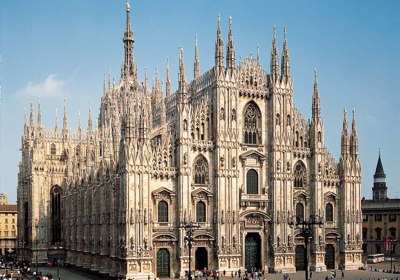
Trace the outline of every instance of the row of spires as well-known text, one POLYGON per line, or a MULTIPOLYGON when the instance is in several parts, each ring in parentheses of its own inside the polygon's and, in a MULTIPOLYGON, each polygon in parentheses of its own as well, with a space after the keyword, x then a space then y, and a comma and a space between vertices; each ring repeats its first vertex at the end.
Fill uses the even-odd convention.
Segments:
MULTIPOLYGON (((215 66, 217 73, 221 73, 221 71, 227 69, 231 71, 236 68, 236 54, 234 45, 232 21, 232 17, 229 17, 228 30, 228 34, 226 50, 226 68, 224 62, 224 41, 222 37, 221 24, 221 17, 218 16, 217 21, 217 25, 215 47, 215 66)), ((284 28, 284 34, 283 49, 281 59, 281 67, 279 67, 279 54, 277 44, 276 28, 274 26, 273 32, 270 67, 271 73, 271 77, 275 80, 281 79, 287 81, 291 79, 290 66, 289 51, 287 39, 287 27, 284 28)), ((134 60, 134 55, 133 51, 134 39, 130 15, 131 7, 128 1, 126 3, 126 25, 123 39, 124 47, 124 61, 121 72, 121 79, 126 80, 130 79, 135 80, 137 77, 137 69, 134 60)), ((195 39, 195 51, 193 73, 194 79, 200 78, 200 62, 198 42, 196 34, 195 39)), ((183 84, 178 87, 184 89, 185 73, 183 60, 183 49, 180 49, 179 54, 179 82, 183 84)), ((166 83, 167 93, 171 93, 171 84, 169 74, 169 67, 167 64, 166 83)))
POLYGON ((341 155, 345 157, 349 156, 354 156, 358 155, 358 138, 356 125, 355 114, 355 109, 353 109, 352 120, 351 133, 349 134, 348 122, 347 117, 347 112, 348 111, 344 110, 343 124, 341 136, 341 155))
MULTIPOLYGON (((37 127, 39 128, 42 127, 42 114, 41 110, 40 103, 37 103, 36 112, 33 105, 31 102, 30 106, 29 119, 27 115, 25 117, 25 128, 32 127, 30 128, 37 127)), ((64 98, 64 103, 63 124, 62 129, 63 133, 67 133, 68 131, 68 116, 66 108, 66 101, 64 98)), ((91 109, 89 109, 87 128, 88 132, 93 130, 93 125, 92 114, 91 109)), ((56 132, 58 129, 58 111, 56 108, 55 127, 56 132)), ((78 130, 81 131, 80 113, 78 113, 78 130)))

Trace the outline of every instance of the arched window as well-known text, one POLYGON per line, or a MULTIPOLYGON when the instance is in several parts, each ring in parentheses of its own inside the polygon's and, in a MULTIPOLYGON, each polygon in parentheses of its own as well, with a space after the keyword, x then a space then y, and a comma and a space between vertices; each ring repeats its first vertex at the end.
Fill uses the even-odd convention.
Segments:
POLYGON ((247 194, 258 194, 258 174, 256 170, 252 169, 249 169, 246 176, 246 190, 247 194))
POLYGON ((163 200, 158 203, 158 222, 161 223, 167 223, 168 221, 168 203, 165 201, 163 200))
POLYGON ((51 155, 56 155, 56 150, 57 152, 56 147, 56 146, 53 142, 51 145, 50 151, 51 155))
POLYGON ((245 110, 244 117, 244 143, 249 144, 259 144, 261 141, 261 113, 258 107, 254 102, 250 102, 247 106, 245 110))
POLYGON ((300 222, 304 221, 304 205, 300 202, 296 204, 296 219, 299 223, 300 222))
POLYGON ((333 205, 331 203, 327 203, 326 206, 325 210, 326 220, 328 222, 333 222, 333 205))
POLYGON ((53 244, 57 243, 61 241, 61 188, 58 186, 54 186, 51 190, 50 194, 51 196, 51 226, 52 240, 51 238, 52 244, 53 244))
POLYGON ((204 202, 202 201, 198 201, 196 207, 196 221, 199 223, 205 223, 206 221, 206 206, 204 202))
POLYGON ((208 182, 208 163, 204 156, 199 155, 195 161, 194 166, 194 183, 197 184, 207 184, 208 182))
POLYGON ((297 188, 302 188, 306 187, 306 169, 303 162, 302 161, 298 161, 295 166, 294 169, 294 187, 297 188))

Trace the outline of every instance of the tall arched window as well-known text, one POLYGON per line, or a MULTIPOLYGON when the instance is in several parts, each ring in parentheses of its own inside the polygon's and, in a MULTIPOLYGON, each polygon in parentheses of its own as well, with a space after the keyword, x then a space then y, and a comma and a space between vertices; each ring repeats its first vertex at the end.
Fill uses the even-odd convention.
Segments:
POLYGON ((158 222, 161 223, 167 223, 168 221, 168 203, 165 201, 163 200, 158 203, 158 222))
POLYGON ((333 205, 331 203, 327 203, 326 206, 325 210, 326 220, 328 222, 333 222, 333 205))
POLYGON ((207 184, 208 182, 208 163, 204 156, 199 155, 195 161, 194 166, 194 183, 197 184, 207 184))
POLYGON ((55 155, 56 153, 56 145, 53 143, 52 142, 50 149, 50 151, 51 155, 55 155))
POLYGON ((306 187, 306 169, 302 161, 298 161, 295 166, 294 169, 294 187, 298 188, 302 188, 306 187))
POLYGON ((246 176, 246 190, 247 194, 258 194, 258 174, 256 170, 252 169, 249 169, 246 176))
POLYGON ((304 221, 304 205, 300 202, 296 204, 296 217, 297 221, 301 222, 304 221))
POLYGON ((204 202, 202 201, 198 201, 196 205, 196 221, 199 223, 205 223, 206 221, 206 206, 204 202))
POLYGON ((54 186, 51 190, 50 194, 51 196, 51 224, 52 242, 53 244, 57 243, 61 241, 61 188, 58 186, 54 186))
POLYGON ((244 117, 244 143, 249 144, 259 144, 261 141, 261 112, 258 107, 254 102, 250 102, 247 106, 245 110, 244 117))

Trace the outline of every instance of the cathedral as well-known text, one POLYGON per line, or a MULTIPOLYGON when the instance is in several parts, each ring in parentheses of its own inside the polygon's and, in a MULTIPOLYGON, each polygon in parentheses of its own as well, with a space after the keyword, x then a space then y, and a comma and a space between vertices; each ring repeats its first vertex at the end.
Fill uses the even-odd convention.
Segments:
POLYGON ((17 247, 19 258, 34 263, 44 263, 60 259, 67 264, 117 279, 145 279, 156 277, 184 277, 188 270, 216 270, 230 275, 238 271, 291 272, 305 269, 304 258, 308 251, 310 269, 316 271, 341 268, 352 271, 362 266, 361 168, 358 150, 358 139, 354 111, 350 125, 344 111, 340 159, 336 161, 326 148, 317 75, 310 96, 312 111, 307 121, 295 106, 289 49, 286 32, 280 52, 274 29, 268 71, 262 68, 260 58, 250 56, 237 62, 231 17, 225 39, 218 18, 215 42, 215 63, 211 69, 201 73, 198 45, 196 41, 193 63, 193 78, 188 78, 185 68, 183 48, 179 52, 178 88, 172 89, 169 66, 163 82, 158 76, 150 84, 147 78, 139 82, 134 55, 134 37, 131 22, 131 8, 127 2, 125 30, 123 36, 124 54, 120 79, 116 82, 106 81, 96 125, 90 113, 86 128, 69 128, 67 110, 65 104, 62 125, 49 128, 43 127, 40 107, 33 108, 26 118, 21 144, 21 157, 18 176, 18 238, 17 247), (316 218, 321 222, 310 226, 311 236, 306 247, 301 222, 316 218), (186 224, 195 224, 191 253, 186 242, 186 224))

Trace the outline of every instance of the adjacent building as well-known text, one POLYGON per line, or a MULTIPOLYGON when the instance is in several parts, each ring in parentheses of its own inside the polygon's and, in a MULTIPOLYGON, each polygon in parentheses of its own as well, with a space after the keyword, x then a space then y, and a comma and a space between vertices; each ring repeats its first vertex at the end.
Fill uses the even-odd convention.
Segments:
POLYGON ((396 243, 399 239, 400 223, 400 199, 392 199, 388 198, 387 191, 386 176, 381 159, 381 155, 379 155, 375 173, 372 191, 372 199, 362 199, 363 225, 363 246, 364 254, 368 255, 373 254, 380 254, 382 253, 390 255, 392 251, 396 255, 400 255, 400 246, 396 243))
POLYGON ((291 272, 304 269, 305 246, 300 228, 292 223, 316 215, 324 224, 312 227, 311 254, 311 269, 318 271, 335 268, 358 269, 362 264, 361 166, 359 158, 357 129, 354 114, 350 125, 344 112, 340 159, 336 161, 326 148, 324 124, 321 115, 320 93, 316 73, 310 96, 311 117, 308 121, 295 106, 289 49, 286 30, 280 55, 274 29, 270 57, 270 70, 263 69, 259 57, 248 57, 237 63, 232 20, 229 19, 227 37, 225 42, 218 18, 215 43, 215 65, 201 73, 198 42, 194 45, 193 77, 189 79, 185 68, 183 48, 179 51, 178 88, 173 92, 168 66, 164 82, 156 75, 152 85, 145 74, 144 82, 139 80, 133 50, 134 42, 130 8, 127 3, 125 32, 123 37, 124 53, 120 79, 116 83, 106 80, 96 127, 90 115, 86 129, 70 130, 66 106, 61 126, 56 122, 55 128, 44 128, 40 109, 32 110, 24 126, 18 182, 19 231, 18 248, 21 258, 30 261, 45 262, 49 259, 63 256, 66 263, 122 279, 184 276, 189 267, 189 252, 185 242, 185 224, 191 220, 199 226, 194 232, 192 268, 201 270, 205 268, 229 272, 252 270, 291 272))
POLYGON ((17 204, 9 204, 6 194, 0 194, 0 254, 4 256, 8 254, 14 253, 16 252, 17 232, 17 204))

